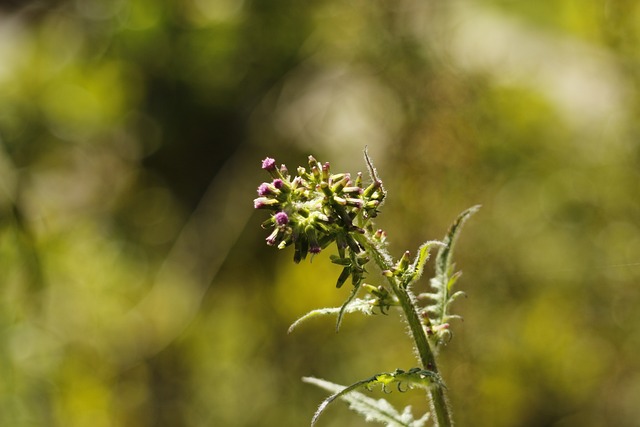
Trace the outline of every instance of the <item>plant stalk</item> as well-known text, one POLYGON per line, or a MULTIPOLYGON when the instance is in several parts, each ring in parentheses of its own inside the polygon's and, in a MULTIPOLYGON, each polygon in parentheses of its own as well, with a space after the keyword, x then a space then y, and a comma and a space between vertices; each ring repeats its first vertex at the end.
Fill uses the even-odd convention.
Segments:
MULTIPOLYGON (((397 277, 387 277, 393 291, 397 297, 409 326, 423 368, 439 375, 435 355, 432 349, 421 321, 414 301, 408 289, 400 283, 397 277)), ((445 392, 444 383, 435 384, 431 387, 429 392, 431 403, 431 408, 435 417, 436 427, 452 427, 453 423, 445 392)), ((392 259, 385 249, 376 244, 366 232, 362 242, 366 247, 369 253, 373 254, 378 267, 383 271, 392 269, 394 264, 392 259)))
MULTIPOLYGON (((439 375, 434 353, 431 348, 424 329, 417 313, 415 305, 407 290, 397 284, 397 280, 390 280, 394 292, 398 298, 412 334, 423 368, 439 375)), ((437 427, 452 427, 453 424, 445 393, 444 385, 441 381, 441 384, 434 384, 429 390, 432 407, 435 417, 437 427)))

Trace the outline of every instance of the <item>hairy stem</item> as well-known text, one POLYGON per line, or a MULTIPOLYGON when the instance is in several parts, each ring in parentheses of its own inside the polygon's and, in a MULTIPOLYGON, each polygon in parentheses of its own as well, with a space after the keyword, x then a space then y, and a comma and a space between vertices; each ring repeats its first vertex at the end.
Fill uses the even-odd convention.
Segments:
MULTIPOLYGON (((389 283, 399 302, 409 326, 417 350, 424 369, 431 371, 439 375, 434 352, 431 347, 417 311, 414 299, 405 284, 401 283, 397 277, 388 277, 389 283)), ((440 385, 433 385, 430 390, 431 407, 435 417, 436 427, 452 427, 453 423, 445 392, 444 383, 440 385)), ((375 262, 382 271, 393 269, 393 260, 386 250, 376 243, 366 232, 361 241, 365 246, 368 252, 373 255, 375 262)))
MULTIPOLYGON (((413 301, 408 291, 403 287, 398 285, 396 280, 390 280, 394 292, 398 298, 401 306, 410 328, 423 368, 439 374, 434 353, 431 348, 423 327, 422 326, 413 301)), ((450 413, 445 394, 444 385, 434 385, 430 390, 430 394, 433 412, 434 412, 438 427, 451 427, 453 424, 450 413)))

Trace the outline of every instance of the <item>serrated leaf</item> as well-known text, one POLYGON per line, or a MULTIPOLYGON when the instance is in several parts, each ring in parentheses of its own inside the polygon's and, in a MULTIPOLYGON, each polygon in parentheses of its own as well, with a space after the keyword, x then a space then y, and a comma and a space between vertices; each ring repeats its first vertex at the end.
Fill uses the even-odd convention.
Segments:
POLYGON ((447 323, 449 320, 459 318, 459 316, 450 315, 449 310, 451 303, 457 298, 465 293, 451 291, 460 276, 461 272, 454 272, 454 266, 452 262, 453 251, 456 240, 464 224, 470 216, 478 210, 481 206, 475 206, 466 210, 459 215, 453 223, 443 241, 445 245, 440 248, 436 257, 436 262, 435 275, 430 282, 432 291, 425 294, 420 295, 421 298, 429 298, 432 302, 423 310, 428 314, 432 324, 435 327, 447 323))
POLYGON ((443 241, 444 245, 439 249, 436 259, 436 275, 448 275, 450 268, 455 242, 464 224, 468 219, 472 215, 480 209, 480 205, 476 205, 462 212, 456 219, 454 223, 453 223, 443 241))
POLYGON ((458 291, 449 296, 449 304, 461 296, 465 296, 466 298, 466 293, 463 291, 458 291))
MULTIPOLYGON (((453 288, 453 287, 462 274, 462 272, 455 272, 448 278, 447 285, 447 291, 451 291, 453 288)), ((453 268, 450 269, 453 270, 453 268)))
POLYGON ((424 267, 430 256, 430 249, 434 246, 444 246, 444 243, 439 241, 427 241, 421 245, 419 249, 415 259, 411 267, 412 276, 411 281, 413 282, 419 279, 424 271, 424 267))
POLYGON ((429 413, 416 420, 412 415, 410 406, 405 407, 402 413, 398 412, 386 399, 374 399, 355 390, 361 387, 367 387, 377 383, 385 385, 393 381, 394 375, 406 374, 406 378, 411 378, 419 372, 430 372, 415 368, 414 370, 380 374, 345 387, 325 380, 309 377, 302 378, 304 382, 312 384, 334 393, 321 404, 313 417, 311 425, 315 425, 319 417, 330 403, 339 398, 349 403, 351 409, 363 415, 367 421, 375 421, 383 423, 389 427, 423 427, 429 419, 429 413))
POLYGON ((453 314, 454 315, 447 315, 446 319, 446 322, 450 322, 449 321, 454 319, 459 320, 463 320, 463 318, 462 316, 453 314))
MULTIPOLYGON (((343 308, 344 307, 333 307, 331 308, 325 308, 312 310, 296 320, 288 329, 288 333, 290 333, 304 321, 317 317, 327 315, 338 315, 343 308)), ((358 299, 356 298, 349 303, 344 309, 344 313, 360 312, 364 314, 371 315, 373 314, 374 302, 376 300, 370 299, 358 299)))

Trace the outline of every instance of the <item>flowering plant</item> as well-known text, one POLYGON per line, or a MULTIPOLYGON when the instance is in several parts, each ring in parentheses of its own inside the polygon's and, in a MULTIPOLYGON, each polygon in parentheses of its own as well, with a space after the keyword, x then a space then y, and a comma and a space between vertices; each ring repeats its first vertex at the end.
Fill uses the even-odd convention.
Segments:
POLYGON ((352 291, 341 307, 312 310, 290 326, 290 332, 302 322, 312 317, 330 314, 337 315, 336 331, 345 313, 360 312, 371 316, 377 310, 385 314, 392 309, 400 309, 408 323, 421 366, 409 369, 377 374, 346 387, 315 378, 303 378, 307 381, 334 393, 319 406, 312 420, 312 426, 330 402, 340 398, 348 402, 351 408, 363 414, 367 420, 375 420, 390 426, 424 426, 430 418, 437 427, 453 426, 444 383, 439 373, 435 357, 439 348, 451 338, 449 321, 460 316, 450 314, 451 303, 463 293, 452 289, 460 275, 454 269, 451 259, 455 240, 463 224, 479 207, 475 206, 460 214, 442 241, 429 241, 421 245, 413 261, 408 250, 396 262, 386 248, 386 232, 376 228, 373 221, 386 197, 386 191, 366 151, 365 158, 371 182, 365 185, 361 172, 353 180, 349 173, 331 174, 329 163, 320 164, 312 155, 308 159, 308 170, 303 167, 297 168, 297 174, 293 177, 285 165, 277 166, 274 159, 266 157, 261 166, 274 180, 260 184, 254 208, 272 211, 269 217, 261 226, 272 230, 266 240, 268 245, 283 249, 289 246, 294 246, 294 262, 298 263, 335 243, 337 254, 331 255, 331 261, 343 268, 335 284, 339 288, 351 277, 352 291), (381 385, 385 391, 392 383, 401 391, 416 387, 427 389, 432 410, 419 419, 414 419, 408 406, 400 413, 384 399, 374 400, 357 390, 368 389, 377 384, 381 385), (430 280, 431 290, 415 296, 411 286, 421 277, 431 248, 438 247, 434 277, 430 280), (379 268, 385 283, 375 286, 364 282, 367 272, 365 268, 371 260, 379 268))

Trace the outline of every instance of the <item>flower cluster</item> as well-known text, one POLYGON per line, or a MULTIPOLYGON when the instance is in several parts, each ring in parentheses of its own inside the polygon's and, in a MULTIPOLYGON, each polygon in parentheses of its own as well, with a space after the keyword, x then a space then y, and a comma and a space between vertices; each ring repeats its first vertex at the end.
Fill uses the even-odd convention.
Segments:
MULTIPOLYGON (((257 191, 259 197, 254 200, 254 208, 272 210, 271 217, 262 224, 263 228, 274 228, 266 240, 267 244, 281 249, 291 245, 295 247, 294 262, 301 262, 309 253, 316 254, 333 242, 336 242, 341 259, 352 259, 363 252, 363 248, 354 235, 361 234, 369 219, 376 216, 385 194, 381 181, 372 176, 373 182, 364 188, 361 172, 353 181, 348 173, 331 174, 329 163, 320 164, 313 156, 309 156, 309 170, 299 166, 296 177, 292 177, 285 165, 277 166, 275 160, 271 158, 263 159, 262 168, 270 174, 274 180, 260 184, 257 191)), ((354 264, 363 264, 361 260, 354 264)))

